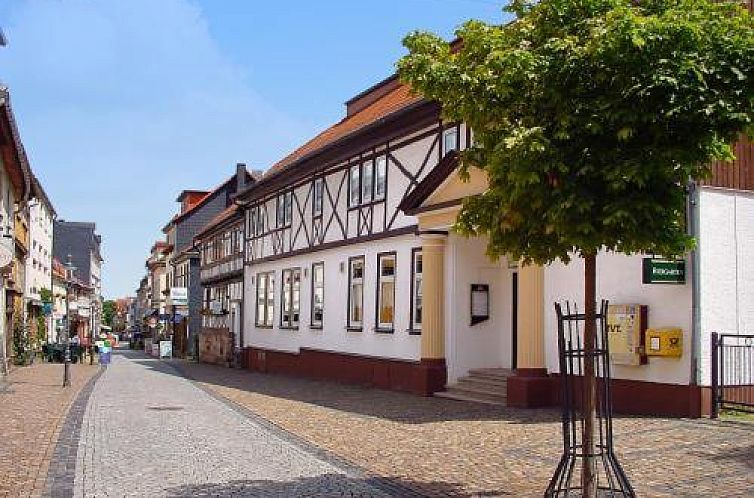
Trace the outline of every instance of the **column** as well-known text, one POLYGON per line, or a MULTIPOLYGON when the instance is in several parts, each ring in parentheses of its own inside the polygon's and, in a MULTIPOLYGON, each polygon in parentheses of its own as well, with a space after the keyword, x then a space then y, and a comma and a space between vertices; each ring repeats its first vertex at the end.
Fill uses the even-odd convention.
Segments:
POLYGON ((421 347, 421 377, 418 389, 420 394, 427 395, 444 389, 447 379, 447 370, 445 358, 445 333, 444 318, 446 293, 444 283, 445 263, 444 259, 445 245, 447 234, 440 232, 422 233, 422 324, 421 347))
POLYGON ((547 375, 544 348, 545 335, 544 316, 544 267, 536 265, 521 265, 518 274, 519 283, 518 292, 517 368, 514 376, 508 378, 507 391, 507 404, 514 407, 529 408, 548 406, 555 402, 557 391, 557 383, 547 375))

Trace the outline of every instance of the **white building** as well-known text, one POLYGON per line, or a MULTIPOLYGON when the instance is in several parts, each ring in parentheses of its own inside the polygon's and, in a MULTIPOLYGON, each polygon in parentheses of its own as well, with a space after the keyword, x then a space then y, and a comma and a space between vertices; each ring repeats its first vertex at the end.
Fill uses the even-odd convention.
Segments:
MULTIPOLYGON (((491 395, 516 406, 541 406, 556 402, 559 370, 554 302, 583 301, 583 271, 581 262, 523 267, 505 258, 491 262, 485 253, 486 239, 457 236, 451 229, 463 199, 487 189, 485 173, 475 169, 467 183, 458 179, 456 149, 467 147, 472 133, 462 124, 442 122, 437 105, 415 97, 393 76, 348 101, 346 117, 274 165, 257 184, 246 190, 239 199, 246 207, 246 262, 244 284, 244 364, 252 370, 298 374, 402 390, 427 395, 448 389, 457 396, 474 397, 473 379, 480 368, 500 382, 502 391, 491 395)), ((718 174, 715 185, 700 187, 691 197, 699 250, 685 259, 685 278, 673 284, 644 282, 643 268, 666 264, 644 256, 600 255, 598 259, 598 295, 616 305, 638 305, 635 334, 620 337, 637 341, 614 361, 614 402, 618 411, 698 417, 709 380, 709 338, 712 331, 752 331, 754 303, 753 270, 754 225, 753 174, 751 184, 728 185, 718 174), (663 329, 659 350, 646 339, 644 327, 663 329)))
MULTIPOLYGON (((26 258, 25 299, 27 318, 36 328, 36 318, 44 314, 42 299, 42 289, 52 292, 53 282, 52 268, 54 221, 56 214, 55 210, 40 183, 36 177, 32 177, 32 199, 28 202, 29 216, 29 253, 26 258)), ((54 342, 55 336, 53 318, 51 313, 45 317, 48 340, 54 342)))

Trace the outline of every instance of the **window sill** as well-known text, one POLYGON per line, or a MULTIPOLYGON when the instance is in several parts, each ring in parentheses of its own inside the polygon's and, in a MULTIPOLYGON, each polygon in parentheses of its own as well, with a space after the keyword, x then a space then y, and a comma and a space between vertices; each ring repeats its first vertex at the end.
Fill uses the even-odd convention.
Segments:
POLYGON ((422 330, 420 329, 407 329, 408 334, 411 335, 420 335, 422 334, 422 330))
POLYGON ((273 326, 267 325, 255 325, 256 328, 265 329, 273 329, 273 326))
POLYGON ((375 333, 384 334, 392 334, 394 333, 394 329, 392 328, 384 328, 376 327, 374 330, 375 333))
POLYGON ((279 325, 279 329, 284 330, 292 330, 296 331, 300 329, 299 328, 298 326, 285 326, 281 325, 280 327, 279 325))
POLYGON ((361 332, 363 331, 363 327, 346 326, 346 331, 351 332, 361 332))
POLYGON ((322 330, 323 328, 323 326, 321 325, 315 325, 311 324, 307 327, 311 330, 322 330))

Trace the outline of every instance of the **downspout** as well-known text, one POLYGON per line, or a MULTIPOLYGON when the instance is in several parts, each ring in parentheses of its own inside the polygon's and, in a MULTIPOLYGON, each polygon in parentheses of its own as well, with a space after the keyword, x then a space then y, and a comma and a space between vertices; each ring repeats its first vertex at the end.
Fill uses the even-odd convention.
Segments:
POLYGON ((699 198, 699 188, 695 181, 690 181, 688 187, 688 206, 689 228, 690 234, 696 241, 695 248, 691 253, 692 306, 691 354, 689 385, 696 386, 701 384, 700 371, 699 367, 701 354, 701 312, 700 305, 701 297, 700 274, 700 253, 699 198))

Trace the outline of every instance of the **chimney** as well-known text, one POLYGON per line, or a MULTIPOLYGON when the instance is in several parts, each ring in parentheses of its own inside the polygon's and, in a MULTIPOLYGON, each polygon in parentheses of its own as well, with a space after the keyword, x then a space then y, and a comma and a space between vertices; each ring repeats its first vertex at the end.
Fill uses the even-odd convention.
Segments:
POLYGON ((236 193, 240 193, 244 190, 246 186, 246 182, 247 172, 245 163, 237 163, 236 168, 236 183, 237 181, 236 189, 236 193))

